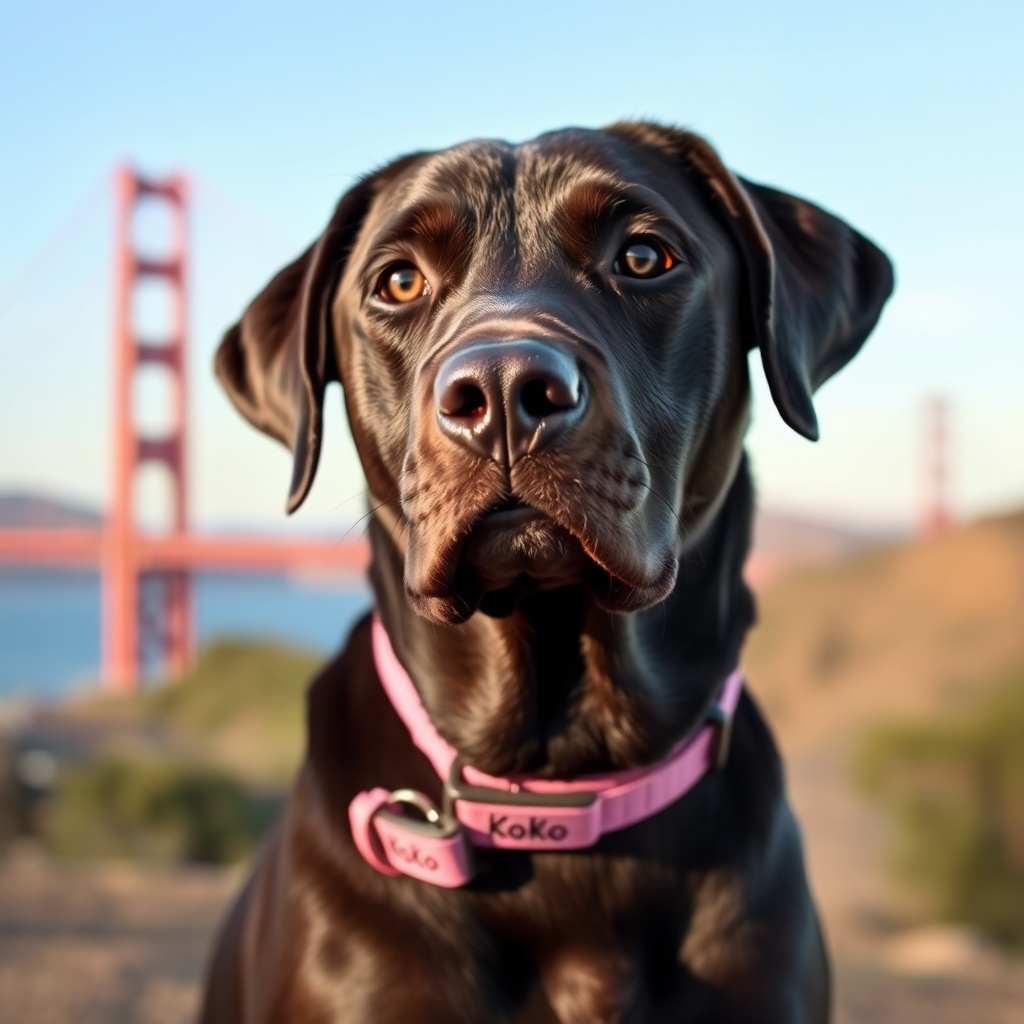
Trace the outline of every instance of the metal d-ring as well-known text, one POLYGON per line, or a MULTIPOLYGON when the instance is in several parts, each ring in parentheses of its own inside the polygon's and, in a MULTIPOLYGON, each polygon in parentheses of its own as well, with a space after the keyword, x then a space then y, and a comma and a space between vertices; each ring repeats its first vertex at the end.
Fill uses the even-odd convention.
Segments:
POLYGON ((420 792, 409 788, 402 788, 389 793, 387 804, 402 804, 414 807, 422 813, 428 823, 439 826, 443 824, 441 813, 437 807, 427 796, 420 792))

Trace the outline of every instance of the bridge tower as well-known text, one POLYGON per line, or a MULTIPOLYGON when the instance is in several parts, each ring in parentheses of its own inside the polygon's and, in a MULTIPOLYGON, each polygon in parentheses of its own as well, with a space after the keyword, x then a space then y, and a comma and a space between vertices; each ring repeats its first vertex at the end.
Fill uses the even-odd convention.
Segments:
POLYGON ((146 179, 127 166, 116 170, 116 207, 113 381, 113 456, 112 491, 102 553, 103 621, 103 678, 108 687, 121 691, 138 685, 144 653, 154 641, 168 675, 181 674, 191 661, 193 642, 191 579, 185 569, 161 571, 156 596, 162 606, 151 618, 142 612, 144 566, 140 554, 135 488, 139 468, 148 463, 163 465, 171 481, 172 500, 169 532, 181 535, 187 532, 187 231, 188 193, 186 180, 181 174, 158 180, 146 179), (170 376, 170 428, 160 436, 144 436, 138 425, 136 394, 139 369, 154 365, 170 376), (141 201, 160 204, 169 216, 171 236, 168 250, 155 256, 138 252, 133 225, 141 201), (166 291, 168 322, 159 331, 143 336, 138 328, 139 284, 156 282, 166 291))

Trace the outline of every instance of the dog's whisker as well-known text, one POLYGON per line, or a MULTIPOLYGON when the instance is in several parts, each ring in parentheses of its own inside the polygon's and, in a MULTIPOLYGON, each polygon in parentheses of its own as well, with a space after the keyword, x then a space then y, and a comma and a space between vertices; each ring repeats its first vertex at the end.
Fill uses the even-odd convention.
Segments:
POLYGON ((364 498, 368 495, 368 491, 364 488, 343 499, 332 507, 332 512, 336 512, 342 508, 345 505, 357 498, 364 497, 364 498))
MULTIPOLYGON (((380 509, 394 502, 398 497, 398 493, 395 489, 390 497, 379 502, 356 520, 345 532, 339 540, 339 543, 345 540, 352 531, 380 509)), ((360 536, 364 537, 369 527, 368 523, 360 536)))
POLYGON ((672 515, 678 526, 682 525, 680 520, 681 512, 677 513, 669 501, 657 490, 649 484, 645 483, 637 485, 646 490, 662 501, 662 502, 672 515))

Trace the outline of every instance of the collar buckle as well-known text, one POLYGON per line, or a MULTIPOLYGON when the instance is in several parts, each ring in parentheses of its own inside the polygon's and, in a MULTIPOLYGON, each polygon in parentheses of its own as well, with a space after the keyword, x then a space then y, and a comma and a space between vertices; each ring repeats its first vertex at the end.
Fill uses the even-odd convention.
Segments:
POLYGON ((475 845, 482 847, 541 851, 590 848, 600 839, 602 832, 602 805, 597 792, 590 790, 547 792, 516 788, 502 789, 467 783, 462 777, 462 765, 457 758, 453 763, 444 788, 444 813, 461 823, 475 845))
POLYGON ((723 771, 728 762, 733 730, 734 716, 716 703, 709 713, 709 723, 714 731, 709 753, 710 767, 717 772, 723 771))
POLYGON ((454 809, 457 801, 541 808, 568 807, 584 807, 592 805, 597 800, 597 793, 590 790, 575 790, 560 792, 539 792, 511 783, 509 789, 495 788, 466 782, 462 776, 464 764, 461 757, 457 757, 452 763, 444 786, 443 813, 454 816, 454 809))

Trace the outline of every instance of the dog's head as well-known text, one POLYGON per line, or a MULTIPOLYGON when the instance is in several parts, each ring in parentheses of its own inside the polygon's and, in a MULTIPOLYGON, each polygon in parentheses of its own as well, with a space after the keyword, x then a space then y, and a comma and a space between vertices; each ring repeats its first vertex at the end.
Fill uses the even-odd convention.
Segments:
POLYGON ((404 552, 406 590, 419 613, 440 622, 460 622, 477 610, 501 615, 529 590, 582 582, 599 605, 612 610, 642 609, 664 598, 674 587, 680 553, 714 513, 737 471, 748 413, 747 351, 758 346, 774 401, 786 422, 809 439, 818 435, 811 393, 855 354, 877 320, 893 282, 891 265, 880 249, 841 221, 806 201, 734 177, 707 143, 693 134, 644 123, 623 123, 601 131, 561 130, 517 147, 486 140, 400 159, 361 181, 343 197, 321 239, 271 281, 225 338, 217 355, 217 376, 247 419, 291 448, 295 458, 289 510, 299 506, 312 483, 321 444, 321 407, 326 383, 342 380, 354 437, 374 499, 397 511, 395 539, 404 552))

